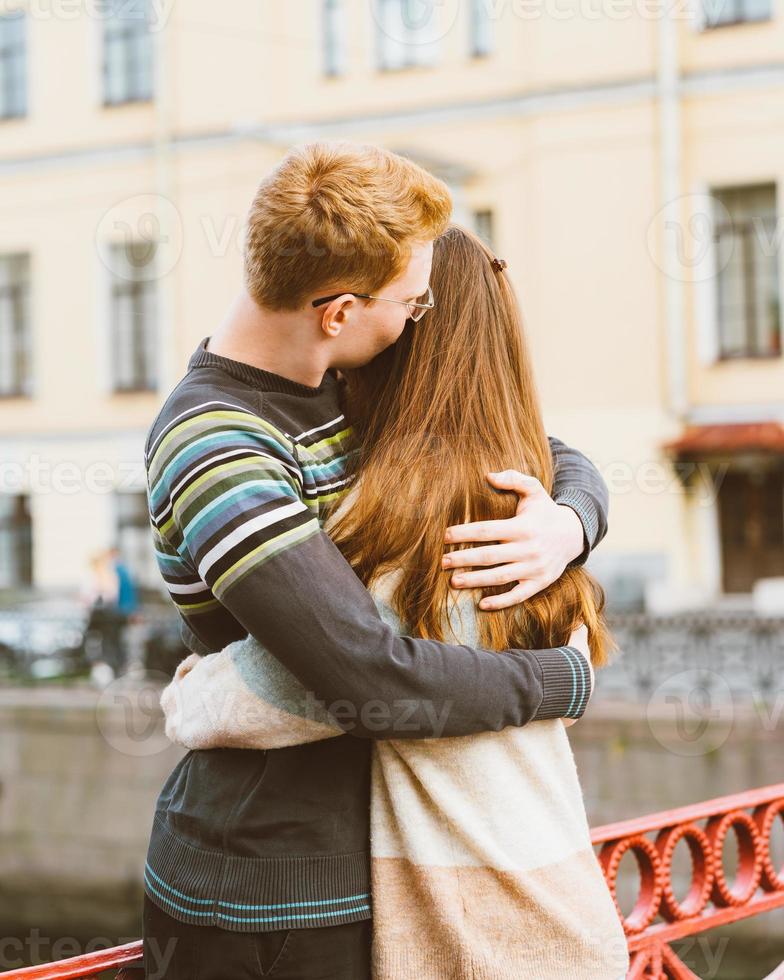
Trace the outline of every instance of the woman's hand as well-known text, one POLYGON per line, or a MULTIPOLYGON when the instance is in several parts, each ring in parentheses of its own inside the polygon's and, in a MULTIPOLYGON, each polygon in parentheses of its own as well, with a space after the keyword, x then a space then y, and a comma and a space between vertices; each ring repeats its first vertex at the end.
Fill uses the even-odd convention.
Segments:
POLYGON ((482 610, 496 610, 519 604, 541 591, 559 578, 569 562, 582 553, 584 544, 583 526, 575 511, 565 505, 556 504, 537 478, 512 470, 488 475, 488 481, 496 488, 515 492, 520 496, 515 517, 511 519, 470 523, 447 528, 446 543, 499 542, 478 547, 450 552, 443 557, 442 567, 446 569, 460 569, 479 566, 493 566, 474 571, 461 571, 451 577, 451 585, 458 589, 497 586, 518 583, 514 588, 502 594, 483 598, 479 605, 482 610))

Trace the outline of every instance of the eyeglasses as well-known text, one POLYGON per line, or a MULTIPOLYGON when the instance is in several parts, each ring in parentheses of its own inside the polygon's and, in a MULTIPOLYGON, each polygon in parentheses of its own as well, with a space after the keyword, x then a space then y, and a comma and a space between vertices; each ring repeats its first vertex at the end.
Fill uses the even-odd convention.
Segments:
POLYGON ((427 291, 415 301, 399 301, 390 298, 352 292, 335 294, 317 299, 311 302, 314 308, 328 303, 342 295, 351 295, 357 298, 369 300, 378 300, 406 305, 409 310, 409 318, 415 322, 419 321, 427 311, 434 307, 434 299, 432 290, 429 286, 427 291))

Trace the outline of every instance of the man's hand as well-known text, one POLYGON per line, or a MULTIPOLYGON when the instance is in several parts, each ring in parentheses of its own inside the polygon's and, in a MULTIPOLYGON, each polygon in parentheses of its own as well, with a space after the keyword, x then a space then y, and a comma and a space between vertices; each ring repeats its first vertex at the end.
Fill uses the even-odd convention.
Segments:
POLYGON ((583 526, 577 514, 569 506, 556 504, 537 479, 514 470, 488 474, 488 481, 496 488, 517 493, 519 498, 516 514, 512 519, 469 523, 448 528, 445 539, 447 543, 499 542, 488 545, 450 552, 441 560, 444 569, 461 569, 480 566, 493 566, 474 571, 461 571, 451 577, 451 585, 457 589, 505 585, 515 582, 519 583, 508 592, 482 599, 479 607, 484 610, 496 610, 519 604, 544 589, 559 578, 569 562, 583 552, 583 526))

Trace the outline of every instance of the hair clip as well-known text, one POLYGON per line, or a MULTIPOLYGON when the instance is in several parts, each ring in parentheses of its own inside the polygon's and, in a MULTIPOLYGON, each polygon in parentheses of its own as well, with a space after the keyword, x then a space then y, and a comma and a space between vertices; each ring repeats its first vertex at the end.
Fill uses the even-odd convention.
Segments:
POLYGON ((492 267, 495 272, 500 272, 506 268, 508 264, 505 260, 494 257, 492 261, 492 267))

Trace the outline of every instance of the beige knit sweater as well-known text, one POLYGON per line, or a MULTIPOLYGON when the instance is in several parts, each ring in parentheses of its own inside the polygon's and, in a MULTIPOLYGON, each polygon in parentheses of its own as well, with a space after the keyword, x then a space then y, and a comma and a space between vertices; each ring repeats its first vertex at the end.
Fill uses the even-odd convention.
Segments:
MULTIPOLYGON (((376 741, 373 753, 371 805, 371 855, 373 911, 373 970, 377 980, 620 980, 628 969, 627 945, 618 915, 591 845, 582 794, 566 730, 560 719, 471 736, 440 739, 376 741)), ((161 698, 169 739, 192 749, 221 747, 276 748, 331 737, 346 737, 325 712, 319 710, 295 678, 251 637, 205 657, 194 654, 183 661, 161 698)), ((456 641, 478 645, 474 596, 458 592, 448 626, 456 641)), ((404 630, 389 606, 400 572, 389 572, 372 589, 380 613, 395 629, 404 630)))

